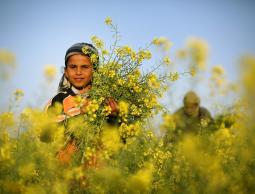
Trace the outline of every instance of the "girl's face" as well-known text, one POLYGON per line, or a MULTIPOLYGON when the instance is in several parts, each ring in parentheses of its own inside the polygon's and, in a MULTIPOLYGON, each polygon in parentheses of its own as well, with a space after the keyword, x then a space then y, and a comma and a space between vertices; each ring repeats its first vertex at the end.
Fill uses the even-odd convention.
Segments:
POLYGON ((93 66, 91 62, 89 57, 79 54, 75 54, 77 55, 73 55, 68 58, 67 65, 65 69, 65 75, 69 82, 78 89, 80 89, 80 92, 85 92, 89 90, 91 86, 91 83, 93 75, 93 66))

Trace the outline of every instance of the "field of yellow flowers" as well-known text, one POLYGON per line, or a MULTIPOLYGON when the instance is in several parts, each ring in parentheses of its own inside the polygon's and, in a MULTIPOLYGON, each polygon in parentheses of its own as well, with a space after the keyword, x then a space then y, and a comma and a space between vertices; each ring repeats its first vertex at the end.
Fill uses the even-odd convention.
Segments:
MULTIPOLYGON (((105 49, 103 41, 94 35, 91 39, 100 52, 100 65, 98 71, 93 74, 93 86, 90 92, 91 102, 87 107, 86 113, 69 119, 62 124, 56 124, 54 116, 38 109, 26 108, 19 114, 15 114, 15 106, 23 95, 23 91, 16 90, 11 104, 12 108, 6 112, 0 112, 0 193, 11 193, 42 194, 51 193, 55 194, 76 193, 219 193, 255 193, 255 123, 254 119, 255 109, 255 57, 249 56, 243 57, 240 61, 242 72, 240 76, 240 99, 227 110, 216 117, 213 131, 209 130, 205 124, 201 123, 202 133, 191 135, 184 135, 180 141, 171 141, 171 135, 176 130, 172 116, 159 102, 159 98, 163 96, 167 90, 169 84, 179 79, 185 74, 196 77, 205 66, 207 55, 207 44, 201 39, 190 39, 185 49, 181 49, 177 52, 176 57, 190 64, 188 72, 181 73, 169 70, 169 66, 174 63, 169 56, 169 50, 173 44, 164 37, 156 38, 145 48, 136 51, 128 46, 118 46, 119 36, 117 28, 108 17, 105 22, 114 33, 114 43, 110 50, 105 49), (150 48, 155 47, 163 53, 162 58, 149 73, 141 73, 141 65, 151 60, 152 55, 150 48), (68 163, 64 163, 59 160, 60 152, 70 142, 70 138, 76 139, 78 146, 68 163), (103 102, 109 96, 117 100, 119 108, 119 112, 115 119, 109 122, 111 108, 103 102), (159 113, 163 115, 160 132, 148 125, 148 120, 159 113)), ((215 66, 212 70, 211 83, 212 93, 225 93, 234 88, 233 84, 224 81, 224 69, 220 66, 215 66)), ((6 63, 15 67, 14 55, 5 50, 0 50, 1 79, 8 77, 8 68, 4 71, 6 63)), ((53 66, 46 66, 45 71, 46 79, 52 79, 56 73, 53 66)), ((83 99, 77 98, 77 104, 82 103, 83 99)), ((55 114, 59 112, 59 107, 55 107, 55 114)))

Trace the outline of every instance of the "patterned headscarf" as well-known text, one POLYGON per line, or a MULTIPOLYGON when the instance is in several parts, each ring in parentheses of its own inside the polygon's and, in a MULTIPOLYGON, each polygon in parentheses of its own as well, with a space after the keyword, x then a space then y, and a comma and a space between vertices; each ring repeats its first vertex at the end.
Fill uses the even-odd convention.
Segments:
MULTIPOLYGON (((92 64, 94 70, 98 70, 97 69, 99 65, 99 55, 97 50, 92 44, 86 43, 77 43, 73 45, 66 51, 65 60, 65 68, 67 65, 67 63, 70 56, 77 54, 81 54, 89 57, 92 64)), ((60 92, 71 87, 71 84, 65 76, 63 72, 63 74, 61 80, 60 80, 58 88, 58 92, 60 92)))

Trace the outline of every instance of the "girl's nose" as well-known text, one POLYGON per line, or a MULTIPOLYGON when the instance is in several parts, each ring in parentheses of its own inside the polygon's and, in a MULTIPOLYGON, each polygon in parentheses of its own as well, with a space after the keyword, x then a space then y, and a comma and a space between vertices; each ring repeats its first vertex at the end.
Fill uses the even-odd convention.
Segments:
POLYGON ((80 75, 82 71, 80 67, 78 67, 76 71, 76 74, 79 75, 80 75))

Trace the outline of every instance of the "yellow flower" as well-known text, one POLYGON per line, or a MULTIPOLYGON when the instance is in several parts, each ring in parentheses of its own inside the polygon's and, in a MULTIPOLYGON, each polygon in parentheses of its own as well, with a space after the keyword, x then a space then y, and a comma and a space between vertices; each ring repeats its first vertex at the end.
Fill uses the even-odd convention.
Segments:
POLYGON ((92 54, 90 57, 90 59, 93 65, 94 64, 98 62, 98 59, 96 54, 92 54))
POLYGON ((129 191, 128 193, 150 193, 150 190, 153 179, 153 173, 155 170, 153 164, 147 162, 143 165, 145 166, 142 168, 129 178, 127 183, 129 191))
POLYGON ((136 53, 134 52, 132 52, 131 55, 130 55, 133 62, 136 61, 136 53))
POLYGON ((141 115, 142 111, 142 110, 138 108, 135 104, 132 104, 130 108, 131 112, 131 115, 137 116, 141 115))
POLYGON ((224 68, 222 66, 218 65, 217 65, 212 68, 212 72, 217 75, 219 75, 219 76, 224 74, 224 68))
POLYGON ((14 91, 15 100, 18 101, 23 95, 24 97, 24 93, 23 90, 19 89, 16 89, 15 93, 14 91))
POLYGON ((117 80, 117 84, 121 86, 123 86, 125 84, 125 80, 124 80, 120 78, 120 79, 117 80))
POLYGON ((102 40, 95 36, 93 36, 92 35, 91 40, 96 47, 100 49, 102 49, 104 47, 104 43, 103 40, 102 40))
POLYGON ((134 92, 138 93, 142 92, 142 88, 140 87, 138 86, 140 85, 134 85, 133 88, 134 92))
POLYGON ((115 71, 114 70, 110 70, 108 74, 109 77, 112 78, 115 76, 115 71))
POLYGON ((147 103, 149 103, 149 99, 147 98, 145 98, 144 101, 145 105, 147 103))
POLYGON ((96 153, 95 148, 87 147, 86 148, 84 152, 84 157, 87 161, 91 159, 91 158, 95 153, 95 151, 96 153))
POLYGON ((141 75, 141 71, 137 68, 136 70, 135 68, 134 74, 136 78, 139 78, 141 75))
POLYGON ((10 65, 14 67, 15 67, 15 63, 16 59, 15 55, 11 52, 7 50, 3 49, 0 49, 0 65, 5 65, 3 64, 8 65, 10 65))
POLYGON ((140 63, 144 60, 146 59, 147 60, 151 59, 152 55, 150 51, 148 50, 140 50, 137 54, 137 59, 138 63, 140 63))
POLYGON ((106 25, 112 25, 112 19, 110 17, 106 17, 105 21, 106 25))
POLYGON ((124 123, 123 122, 119 128, 120 136, 123 138, 127 138, 137 136, 139 134, 141 127, 141 126, 140 122, 135 122, 137 123, 128 125, 124 123))
POLYGON ((148 131, 147 134, 148 137, 153 138, 155 137, 154 133, 152 131, 148 131))
POLYGON ((106 105, 105 107, 104 105, 103 114, 106 116, 110 115, 112 110, 110 106, 108 105, 106 105))
POLYGON ((171 81, 175 81, 179 79, 179 73, 177 72, 170 72, 170 74, 169 78, 171 81))
POLYGON ((11 112, 3 112, 5 113, 1 113, 0 116, 0 124, 1 122, 0 129, 3 130, 4 130, 15 125, 15 118, 13 113, 11 112))
POLYGON ((208 55, 208 46, 207 42, 201 39, 197 38, 189 38, 187 42, 187 46, 191 54, 191 57, 194 64, 197 65, 197 68, 202 70, 205 69, 206 64, 208 55))
POLYGON ((7 50, 3 49, 0 49, 0 79, 7 80, 9 79, 14 72, 14 68, 16 67, 16 60, 15 55, 11 52, 7 50))
POLYGON ((116 152, 120 149, 121 145, 121 143, 119 133, 117 128, 108 126, 103 130, 102 135, 102 142, 103 144, 109 151, 116 152))
POLYGON ((82 97, 79 95, 78 95, 74 98, 75 104, 81 104, 82 102, 82 97))
POLYGON ((103 51, 102 49, 102 55, 108 55, 109 53, 109 51, 104 49, 103 51))
POLYGON ((122 47, 121 47, 116 50, 118 56, 119 54, 119 57, 130 56, 132 59, 133 61, 133 55, 134 57, 135 53, 132 49, 132 48, 126 45, 122 47))
POLYGON ((154 38, 152 42, 154 45, 159 46, 160 43, 158 38, 154 38))
POLYGON ((7 143, 6 141, 4 145, 1 145, 0 152, 0 161, 6 160, 10 160, 11 159, 12 151, 12 147, 9 141, 7 143))
POLYGON ((44 75, 47 79, 51 81, 52 80, 56 77, 57 70, 55 65, 48 64, 50 65, 45 65, 44 68, 44 75))
POLYGON ((171 62, 170 58, 167 56, 165 56, 163 60, 165 64, 169 65, 171 62))
POLYGON ((150 87, 159 88, 160 87, 160 83, 158 79, 156 74, 152 73, 148 76, 148 83, 150 87))
POLYGON ((164 51, 168 51, 172 45, 172 41, 171 43, 166 37, 161 37, 159 38, 155 38, 152 42, 154 45, 162 47, 164 51))
POLYGON ((193 78, 197 73, 196 70, 192 68, 189 73, 190 73, 193 78))
POLYGON ((176 124, 172 115, 168 114, 164 114, 163 117, 163 123, 160 127, 162 128, 160 129, 167 130, 175 130, 176 126, 176 124))
POLYGON ((143 100, 145 107, 149 108, 150 109, 157 105, 158 103, 156 97, 157 96, 149 96, 148 98, 144 98, 143 100))
POLYGON ((95 99, 91 101, 90 101, 88 105, 84 108, 84 112, 89 116, 89 119, 91 122, 94 121, 97 116, 96 114, 95 114, 98 109, 99 109, 99 105, 97 101, 95 99))
POLYGON ((128 103, 124 101, 120 101, 119 104, 119 116, 123 118, 121 119, 124 119, 124 122, 126 118, 129 111, 129 104, 128 103))

